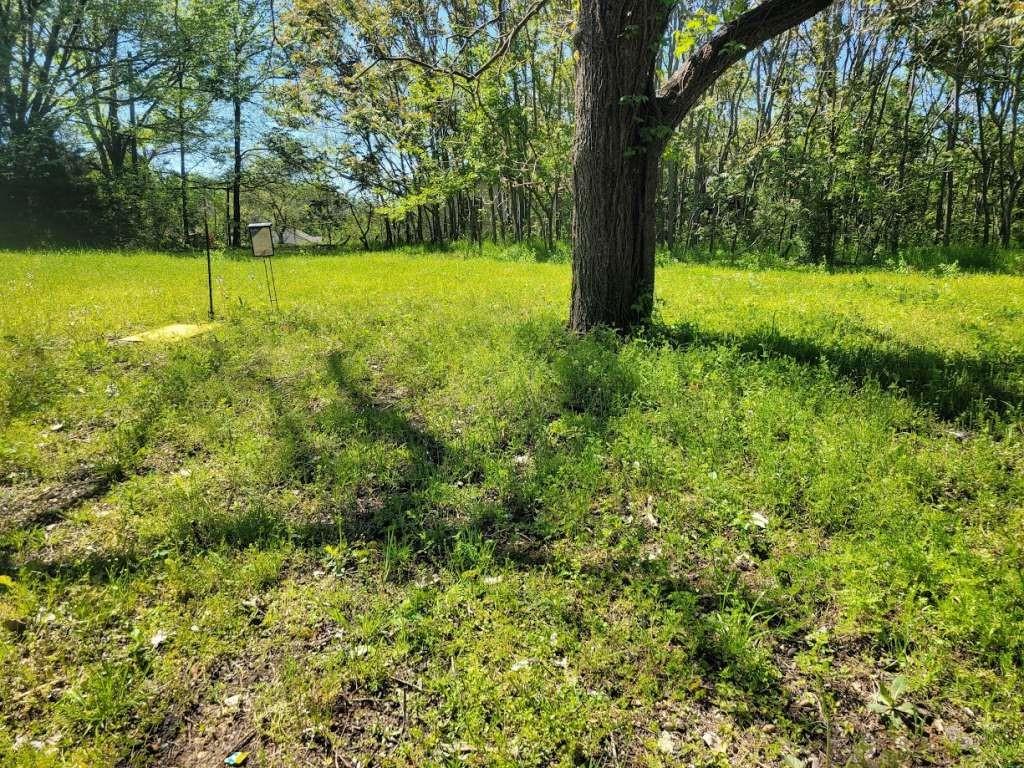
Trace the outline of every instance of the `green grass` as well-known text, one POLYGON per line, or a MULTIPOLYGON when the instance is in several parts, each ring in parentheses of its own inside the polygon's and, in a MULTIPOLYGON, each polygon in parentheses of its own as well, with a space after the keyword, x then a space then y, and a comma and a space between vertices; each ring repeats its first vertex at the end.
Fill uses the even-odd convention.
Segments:
POLYGON ((282 312, 268 311, 258 262, 216 259, 217 331, 175 344, 124 346, 110 340, 166 323, 205 320, 204 262, 165 254, 0 253, 0 681, 0 765, 216 765, 240 743, 254 765, 910 765, 1020 765, 1024 760, 1024 443, 1022 436, 1024 279, 1006 276, 760 271, 677 265, 659 271, 659 325, 644 338, 572 337, 564 330, 569 267, 404 253, 284 258, 276 262, 282 312))
MULTIPOLYGON (((1021 275, 1024 270, 1024 249, 969 245, 913 246, 904 248, 895 253, 866 254, 856 251, 836 253, 834 268, 838 271, 857 271, 884 268, 891 271, 902 272, 915 271, 947 276, 962 273, 979 273, 1021 275)), ((658 264, 682 263, 711 264, 748 269, 783 268, 824 269, 824 265, 814 263, 802 249, 793 250, 783 257, 776 251, 741 250, 733 251, 719 249, 712 253, 703 247, 687 248, 678 245, 674 250, 658 249, 658 264)))

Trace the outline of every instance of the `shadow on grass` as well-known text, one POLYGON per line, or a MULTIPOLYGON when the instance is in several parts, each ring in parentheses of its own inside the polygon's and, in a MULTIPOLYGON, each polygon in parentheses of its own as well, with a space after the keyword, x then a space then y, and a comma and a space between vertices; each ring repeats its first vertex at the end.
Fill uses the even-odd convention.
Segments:
POLYGON ((1000 416, 1020 409, 1024 402, 1024 355, 1018 352, 981 349, 976 357, 957 353, 944 355, 910 344, 897 344, 896 340, 879 339, 888 343, 888 348, 866 344, 854 337, 845 345, 822 343, 810 338, 783 334, 773 327, 762 327, 742 334, 707 330, 689 322, 673 326, 661 325, 653 327, 651 336, 654 341, 678 347, 719 345, 733 347, 745 354, 759 359, 788 358, 805 365, 826 364, 836 375, 859 385, 872 380, 884 388, 895 388, 942 419, 978 422, 992 415, 1000 416))
POLYGON ((345 431, 365 434, 377 443, 403 448, 408 459, 400 480, 389 487, 376 487, 371 483, 365 484, 353 508, 340 518, 345 538, 375 539, 382 542, 409 541, 424 551, 465 558, 469 567, 475 557, 495 558, 525 565, 538 565, 547 561, 544 538, 532 518, 520 509, 511 511, 495 491, 486 489, 468 504, 471 514, 446 500, 446 493, 467 491, 482 483, 485 471, 473 457, 456 449, 430 432, 421 420, 399 408, 405 393, 399 389, 370 390, 347 370, 340 352, 327 356, 327 374, 340 395, 353 406, 345 431))
MULTIPOLYGON (((554 480, 552 465, 521 467, 501 479, 485 480, 483 457, 453 447, 434 434, 406 407, 406 393, 398 387, 375 388, 347 368, 343 355, 335 351, 324 360, 325 372, 343 406, 330 413, 297 415, 271 381, 266 382, 275 414, 273 430, 289 447, 287 461, 291 480, 303 486, 318 482, 323 466, 310 434, 322 430, 341 437, 360 434, 375 445, 401 449, 405 460, 399 477, 386 482, 368 477, 353 502, 334 509, 328 519, 287 521, 257 496, 246 499, 245 510, 219 509, 183 528, 177 545, 199 550, 224 545, 236 549, 288 539, 308 550, 338 541, 338 537, 407 543, 412 550, 440 561, 458 554, 470 567, 475 556, 509 561, 526 566, 548 564, 551 533, 537 517, 537 493, 554 480)), ((788 358, 806 366, 827 366, 834 375, 859 385, 869 380, 898 390, 940 418, 974 423, 1024 407, 1024 354, 981 348, 976 356, 939 353, 879 336, 869 328, 856 329, 847 343, 831 343, 782 333, 770 326, 731 334, 686 323, 656 326, 649 331, 650 342, 679 348, 728 346, 754 359, 788 358)), ((623 341, 609 331, 576 338, 557 323, 533 322, 521 327, 517 341, 555 376, 561 399, 553 412, 540 414, 522 428, 535 431, 567 413, 578 415, 573 428, 585 431, 587 440, 606 441, 609 420, 628 408, 642 383, 623 355, 623 341)), ((137 565, 130 556, 114 555, 106 562, 101 555, 82 563, 33 563, 26 567, 51 575, 102 580, 137 565)), ((0 560, 5 572, 15 567, 9 554, 0 560)), ((65 506, 74 507, 82 500, 76 496, 65 506)), ((528 444, 537 440, 540 433, 527 437, 528 444)))
MULTIPOLYGON (((270 547, 284 543, 314 552, 342 536, 349 542, 373 542, 385 551, 406 550, 412 563, 466 571, 493 563, 529 574, 551 574, 612 602, 629 586, 650 597, 653 608, 639 619, 677 623, 688 659, 699 665, 702 679, 735 700, 734 689, 749 693, 736 719, 771 722, 793 701, 766 636, 782 633, 773 616, 786 617, 786 599, 753 595, 742 583, 729 582, 729 567, 697 579, 639 559, 637 548, 611 549, 592 561, 584 546, 605 540, 554 533, 545 526, 544 514, 560 515, 563 496, 547 496, 547 509, 538 500, 541 490, 557 483, 584 483, 581 471, 557 472, 583 458, 583 444, 606 444, 620 436, 617 417, 629 410, 647 385, 633 364, 638 349, 627 349, 612 333, 576 338, 555 323, 537 323, 520 331, 519 340, 534 366, 553 381, 555 398, 543 399, 509 427, 534 455, 520 465, 506 443, 475 450, 431 432, 402 389, 353 373, 341 352, 328 355, 308 377, 325 376, 331 390, 314 410, 278 381, 257 374, 264 366, 250 366, 262 392, 270 392, 270 444, 280 451, 282 477, 253 489, 238 488, 246 496, 238 506, 216 495, 177 531, 183 541, 165 540, 164 546, 181 546, 186 560, 207 550, 270 547), (325 518, 288 519, 278 501, 281 492, 307 488, 330 499, 335 490, 344 499, 326 511, 325 518), (352 473, 370 467, 352 496, 347 495, 349 479, 332 476, 331 456, 324 456, 324 446, 382 451, 387 460, 353 461, 352 473), (542 447, 544 430, 556 420, 564 422, 559 445, 542 447), (579 561, 560 557, 562 544, 578 548, 579 561), (387 474, 391 453, 401 458, 397 474, 387 474)), ((654 330, 652 343, 679 347, 727 345, 754 359, 786 358, 811 367, 825 363, 836 378, 898 387, 915 401, 948 418, 962 418, 976 411, 1001 413, 1021 405, 1019 379, 1024 363, 1019 355, 981 351, 976 358, 944 356, 857 330, 844 345, 785 335, 769 328, 732 335, 683 324, 654 330)), ((154 554, 142 559, 130 551, 22 566, 31 573, 103 583, 132 574, 158 578, 162 564, 154 554)), ((604 495, 613 469, 596 461, 594 496, 604 495)), ((786 714, 808 733, 818 726, 811 713, 786 714)), ((182 378, 221 376, 220 368, 211 367, 182 378)), ((406 581, 410 571, 389 570, 388 580, 406 581)), ((590 622, 579 619, 580 642, 587 642, 590 622)), ((588 497, 581 506, 586 514, 600 515, 588 497)), ((612 696, 622 693, 615 679, 607 681, 612 696)), ((675 681, 663 680, 665 691, 673 690, 675 681)), ((177 406, 195 408, 194 402, 182 400, 177 406)), ((139 442, 151 439, 144 429, 139 442)))
MULTIPOLYGON (((289 483, 302 487, 323 483, 330 457, 321 457, 311 438, 314 432, 324 432, 347 438, 359 435, 375 448, 396 449, 406 457, 399 478, 383 480, 371 473, 362 481, 354 502, 327 509, 321 518, 290 520, 261 488, 232 490, 226 498, 174 517, 166 541, 154 546, 195 553, 222 548, 239 551, 251 546, 264 547, 288 542, 308 551, 339 542, 339 533, 347 541, 375 541, 384 546, 407 545, 416 559, 459 560, 469 569, 483 560, 511 562, 525 566, 543 565, 548 559, 544 537, 523 505, 493 489, 478 490, 484 471, 469 455, 454 449, 432 434, 417 418, 403 411, 400 391, 373 390, 347 370, 341 353, 333 353, 326 359, 326 372, 337 393, 337 409, 326 408, 309 421, 309 414, 298 414, 270 379, 264 382, 274 415, 271 430, 283 450, 281 471, 289 483), (454 488, 472 498, 469 502, 447 499, 454 488)), ((105 583, 142 571, 154 562, 131 547, 86 555, 32 557, 19 563, 22 569, 45 577, 105 583)), ((97 493, 74 497, 46 522, 57 519, 97 493)), ((13 572, 18 566, 5 547, 0 547, 0 572, 13 572)), ((327 490, 336 481, 327 478, 327 490)))
MULTIPOLYGON (((328 519, 287 520, 267 488, 238 489, 246 498, 217 499, 190 519, 189 514, 163 546, 180 547, 187 557, 222 548, 240 551, 250 546, 267 547, 286 542, 311 552, 337 542, 340 532, 350 543, 373 541, 383 549, 407 548, 412 562, 466 571, 494 564, 528 572, 571 567, 555 557, 550 546, 555 536, 538 516, 540 491, 558 480, 559 457, 570 463, 576 458, 571 447, 547 449, 566 456, 540 456, 540 431, 556 418, 574 414, 579 444, 609 440, 615 415, 625 412, 642 382, 622 353, 621 341, 606 333, 578 339, 555 325, 535 327, 528 341, 539 367, 550 366, 557 384, 558 401, 541 405, 521 425, 536 456, 500 476, 488 476, 483 457, 441 438, 416 416, 404 391, 380 381, 374 385, 350 369, 341 353, 331 353, 321 364, 332 389, 328 403, 311 411, 295 404, 271 379, 258 379, 269 388, 274 442, 282 446, 288 485, 331 490, 330 457, 323 457, 317 438, 339 438, 335 444, 364 439, 371 448, 397 449, 403 460, 400 476, 363 479, 352 503, 345 502, 332 509, 328 519)), ((784 697, 769 658, 760 652, 746 659, 756 642, 739 634, 758 599, 732 584, 727 602, 720 591, 687 580, 669 577, 661 568, 625 553, 573 568, 588 587, 613 596, 625 585, 638 584, 694 635, 693 659, 703 667, 707 680, 750 689, 760 712, 771 712, 784 697)), ((161 558, 129 551, 80 556, 72 560, 26 563, 24 569, 37 575, 101 583, 161 569, 161 558)), ((506 445, 492 447, 499 459, 515 463, 506 445)), ((390 572, 389 579, 403 581, 412 574, 399 568, 390 572)))
MULTIPOLYGON (((328 356, 327 372, 341 395, 354 405, 354 422, 346 426, 367 432, 374 440, 404 447, 412 459, 400 485, 380 490, 376 505, 368 502, 375 492, 362 496, 361 510, 343 517, 344 534, 354 540, 375 540, 381 543, 414 542, 426 558, 458 570, 479 567, 482 559, 521 570, 547 569, 558 564, 547 547, 554 536, 545 530, 532 500, 539 490, 555 481, 553 470, 541 461, 488 492, 483 470, 474 458, 431 433, 416 417, 401 410, 402 393, 368 389, 349 373, 339 353, 328 356), (471 514, 438 504, 432 492, 438 485, 463 489, 482 485, 486 499, 471 514)), ((666 573, 663 566, 636 559, 635 553, 583 564, 578 571, 592 586, 612 594, 628 583, 642 583, 668 610, 689 616, 689 625, 697 637, 693 656, 709 679, 743 687, 768 711, 783 698, 779 678, 765 653, 748 660, 749 638, 736 638, 722 619, 771 608, 767 599, 734 582, 719 592, 666 573)), ((606 439, 611 417, 625 409, 638 383, 628 363, 619 356, 620 345, 608 337, 581 339, 567 336, 552 362, 561 390, 561 408, 581 416, 590 438, 606 439)))

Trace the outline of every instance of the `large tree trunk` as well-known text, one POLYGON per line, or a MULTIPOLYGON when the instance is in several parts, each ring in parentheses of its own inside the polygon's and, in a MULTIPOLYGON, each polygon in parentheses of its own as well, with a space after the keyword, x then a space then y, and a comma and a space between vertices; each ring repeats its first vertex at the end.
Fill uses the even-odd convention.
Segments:
POLYGON ((573 282, 569 327, 581 333, 602 325, 625 331, 650 320, 654 294, 655 200, 660 158, 669 135, 721 74, 758 44, 800 23, 829 5, 832 0, 768 0, 744 13, 700 46, 655 93, 655 67, 672 4, 663 0, 580 0, 575 44, 578 55, 574 95, 576 126, 574 139, 573 282))
POLYGON ((574 173, 573 260, 574 272, 570 324, 574 330, 585 331, 599 324, 626 331, 649 317, 653 298, 655 251, 654 200, 658 179, 659 151, 644 151, 618 162, 603 151, 593 138, 577 144, 577 168, 574 173))
POLYGON ((625 331, 650 317, 654 286, 655 210, 659 160, 665 142, 656 132, 654 73, 657 48, 667 23, 666 4, 658 0, 643 2, 582 0, 577 40, 578 58, 575 85, 576 121, 573 182, 573 279, 570 326, 581 333, 600 324, 625 331))

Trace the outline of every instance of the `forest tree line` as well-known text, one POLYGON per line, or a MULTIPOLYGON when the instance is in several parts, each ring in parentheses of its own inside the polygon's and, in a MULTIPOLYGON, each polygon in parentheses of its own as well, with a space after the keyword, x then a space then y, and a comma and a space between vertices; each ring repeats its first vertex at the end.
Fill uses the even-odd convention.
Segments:
MULTIPOLYGON (((0 0, 0 237, 9 244, 48 242, 167 246, 194 243, 205 222, 222 245, 242 245, 245 222, 261 217, 324 236, 326 242, 364 247, 457 241, 530 242, 551 251, 569 238, 572 209, 573 14, 569 2, 505 0, 212 0, 0 0)), ((1020 3, 955 0, 876 2, 854 0, 834 5, 805 24, 761 46, 722 76, 669 140, 657 192, 657 241, 664 252, 686 257, 762 253, 776 258, 830 265, 881 263, 921 246, 1019 247, 1024 236, 1024 8, 1020 3)), ((668 73, 738 7, 737 1, 677 7, 660 55, 659 71, 668 73)))

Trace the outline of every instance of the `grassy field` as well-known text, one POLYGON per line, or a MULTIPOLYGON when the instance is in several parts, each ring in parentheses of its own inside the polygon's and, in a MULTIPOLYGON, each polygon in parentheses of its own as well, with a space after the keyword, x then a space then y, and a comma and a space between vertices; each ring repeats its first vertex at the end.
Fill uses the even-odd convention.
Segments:
POLYGON ((212 333, 177 343, 115 344, 124 335, 170 323, 205 321, 205 266, 196 258, 88 253, 0 255, 0 766, 214 766, 239 749, 253 766, 641 766, 1022 765, 1024 757, 1024 279, 1007 276, 837 275, 673 265, 659 271, 659 324, 643 339, 565 333, 569 267, 401 254, 279 259, 280 312, 268 311, 260 264, 220 258, 215 263, 219 325, 212 333))

